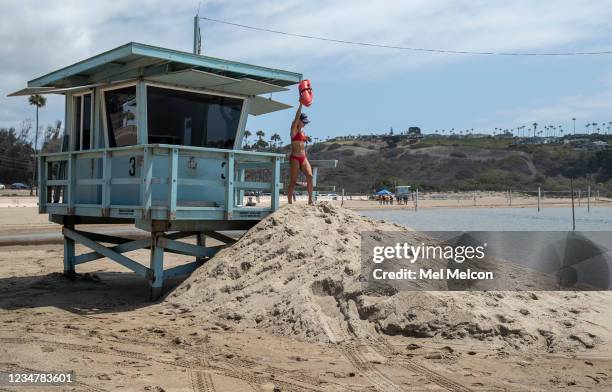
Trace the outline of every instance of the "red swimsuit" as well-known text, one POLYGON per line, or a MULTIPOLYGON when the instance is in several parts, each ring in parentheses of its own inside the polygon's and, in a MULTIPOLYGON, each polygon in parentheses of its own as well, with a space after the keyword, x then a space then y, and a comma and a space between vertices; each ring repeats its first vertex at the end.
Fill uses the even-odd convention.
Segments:
MULTIPOLYGON (((297 141, 307 142, 307 138, 306 136, 302 131, 298 131, 291 139, 292 142, 297 141)), ((302 163, 306 160, 306 155, 304 152, 304 155, 298 156, 291 154, 290 156, 290 160, 296 160, 301 167, 302 163)))

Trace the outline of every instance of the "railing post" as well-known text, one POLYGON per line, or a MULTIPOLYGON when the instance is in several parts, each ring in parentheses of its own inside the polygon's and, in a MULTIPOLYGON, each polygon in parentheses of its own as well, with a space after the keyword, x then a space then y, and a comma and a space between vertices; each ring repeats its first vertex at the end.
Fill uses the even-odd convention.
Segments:
POLYGON ((152 183, 151 185, 153 162, 153 157, 151 149, 146 146, 143 150, 143 164, 141 176, 141 192, 142 209, 141 218, 145 220, 150 219, 150 212, 152 201, 152 183))
POLYGON ((271 210, 274 211, 278 210, 279 204, 280 178, 280 157, 273 157, 272 173, 271 180, 272 184, 271 189, 271 210))
POLYGON ((106 217, 110 216, 111 192, 111 184, 112 162, 112 151, 105 151, 103 154, 103 164, 102 201, 102 215, 106 217))
POLYGON ((226 219, 231 220, 233 211, 235 195, 234 197, 234 168, 235 154, 232 152, 227 153, 226 174, 226 219))
POLYGON ((75 215, 76 193, 76 175, 77 177, 76 168, 76 156, 72 151, 69 155, 68 164, 68 173, 67 177, 68 181, 67 191, 68 207, 67 215, 75 215))
POLYGON ((169 172, 168 181, 168 207, 168 219, 172 220, 176 219, 177 201, 177 188, 178 166, 178 156, 179 156, 177 148, 171 148, 169 156, 169 164, 168 168, 169 172))
MULTIPOLYGON (((236 204, 239 205, 243 205, 244 199, 244 189, 241 188, 238 192, 237 197, 238 198, 236 204)), ((245 181, 245 169, 240 167, 238 175, 238 179, 241 183, 245 181)))
POLYGON ((38 173, 39 173, 38 182, 37 187, 38 185, 39 207, 39 213, 46 213, 47 193, 47 188, 46 184, 47 180, 47 166, 46 162, 45 157, 38 157, 38 164, 39 168, 38 173))

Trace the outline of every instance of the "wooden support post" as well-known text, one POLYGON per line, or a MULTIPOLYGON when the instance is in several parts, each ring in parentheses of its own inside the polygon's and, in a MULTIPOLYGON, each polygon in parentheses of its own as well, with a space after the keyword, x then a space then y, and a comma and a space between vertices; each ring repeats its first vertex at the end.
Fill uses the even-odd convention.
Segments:
POLYGON ((155 301, 160 298, 163 288, 163 283, 164 275, 163 264, 164 248, 159 243, 159 239, 163 238, 164 232, 152 232, 151 237, 150 269, 153 274, 150 281, 150 300, 155 301))
POLYGON ((46 213, 46 204, 48 199, 47 192, 47 187, 46 183, 48 174, 47 173, 47 165, 46 161, 44 157, 40 157, 38 160, 39 169, 38 172, 38 184, 37 184, 39 199, 38 201, 39 205, 39 213, 46 213))
MULTIPOLYGON (((76 275, 75 268, 75 241, 64 234, 64 275, 70 279, 74 279, 76 275)), ((72 230, 74 229, 74 224, 64 224, 64 228, 72 230)))
POLYGON ((541 210, 541 187, 538 187, 538 191, 537 208, 538 212, 542 211, 541 210))
MULTIPOLYGON (((206 248, 206 237, 204 233, 202 232, 200 232, 196 234, 196 241, 197 245, 202 247, 206 248)), ((200 262, 204 262, 204 258, 199 256, 197 256, 196 259, 196 261, 200 262)))
POLYGON ((415 208, 415 213, 418 209, 419 192, 418 187, 415 192, 415 204, 414 202, 415 208))
POLYGON ((274 157, 273 160, 271 182, 272 180, 271 195, 271 210, 275 211, 279 208, 280 186, 280 157, 274 157))

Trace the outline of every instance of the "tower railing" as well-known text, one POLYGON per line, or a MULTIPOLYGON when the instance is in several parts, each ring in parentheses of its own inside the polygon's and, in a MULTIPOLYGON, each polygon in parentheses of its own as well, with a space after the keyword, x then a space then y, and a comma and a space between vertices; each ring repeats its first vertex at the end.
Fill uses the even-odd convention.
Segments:
POLYGON ((285 155, 273 153, 160 144, 142 145, 92 150, 42 154, 38 155, 39 173, 39 212, 52 214, 152 220, 258 220, 277 209, 279 205, 280 179, 280 167, 285 155), (270 205, 265 207, 250 207, 243 204, 243 195, 246 190, 270 193, 270 205), (256 181, 246 181, 245 171, 252 169, 270 169, 270 175, 256 181), (201 200, 186 202, 179 197, 179 191, 195 186, 201 200), (130 203, 118 202, 113 199, 120 186, 123 193, 133 193, 130 203), (207 172, 207 165, 214 165, 213 175, 197 176, 195 169, 198 165, 205 165, 200 170, 207 172), (186 176, 186 166, 192 169, 192 174, 186 176), (221 189, 224 197, 218 197, 221 189))

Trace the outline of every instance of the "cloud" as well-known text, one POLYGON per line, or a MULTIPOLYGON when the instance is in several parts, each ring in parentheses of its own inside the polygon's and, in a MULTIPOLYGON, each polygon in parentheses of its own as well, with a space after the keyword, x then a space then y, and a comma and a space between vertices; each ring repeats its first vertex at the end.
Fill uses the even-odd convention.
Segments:
MULTIPOLYGON (((559 1, 545 0, 536 2, 527 0, 507 1, 476 0, 462 1, 439 0, 387 1, 380 0, 326 1, 321 0, 297 1, 220 0, 203 2, 201 15, 284 31, 341 39, 407 46, 461 50, 539 51, 544 50, 568 50, 593 46, 598 37, 610 36, 609 2, 605 0, 577 1, 561 5, 559 1)), ((166 0, 96 1, 85 2, 76 0, 52 1, 16 0, 0 2, 0 60, 0 126, 14 125, 15 121, 31 115, 31 110, 23 103, 4 97, 9 93, 23 87, 26 81, 51 71, 128 42, 135 41, 189 51, 191 47, 191 25, 197 2, 170 2, 166 0)), ((471 57, 407 52, 328 43, 239 29, 207 21, 202 21, 205 54, 319 75, 321 82, 334 79, 355 80, 365 77, 383 79, 433 66, 455 66, 475 58, 471 57)), ((43 110, 42 121, 46 123, 61 117, 61 108, 43 110)))
MULTIPOLYGON (((348 40, 425 48, 482 51, 531 51, 563 49, 576 46, 610 28, 607 9, 609 5, 604 1, 578 2, 561 7, 557 1, 520 1, 508 2, 475 0, 462 2, 450 1, 424 1, 396 2, 371 0, 363 1, 352 1, 350 6, 343 2, 314 1, 302 2, 293 1, 285 2, 270 13, 262 2, 246 1, 244 7, 236 7, 231 3, 220 13, 230 20, 282 31, 348 40)), ((403 52, 308 40, 228 27, 211 22, 205 22, 205 30, 210 37, 208 44, 211 51, 258 61, 268 61, 275 58, 289 66, 318 66, 324 60, 327 66, 343 70, 346 63, 352 64, 349 74, 359 69, 363 72, 390 65, 393 72, 405 67, 412 68, 437 62, 469 58, 469 56, 444 56, 422 53, 418 56, 410 56, 403 52), (215 37, 228 37, 221 41, 215 37)))
MULTIPOLYGON (((577 119, 576 125, 577 131, 583 129, 584 124, 600 120, 604 120, 607 122, 610 118, 602 118, 602 113, 606 114, 612 112, 612 90, 605 90, 594 94, 580 94, 562 97, 552 104, 534 107, 517 108, 510 110, 498 113, 498 117, 506 118, 508 123, 520 125, 529 124, 536 122, 543 125, 557 125, 560 121, 567 123, 572 117, 577 119)), ((567 124, 564 128, 568 129, 567 124)))

